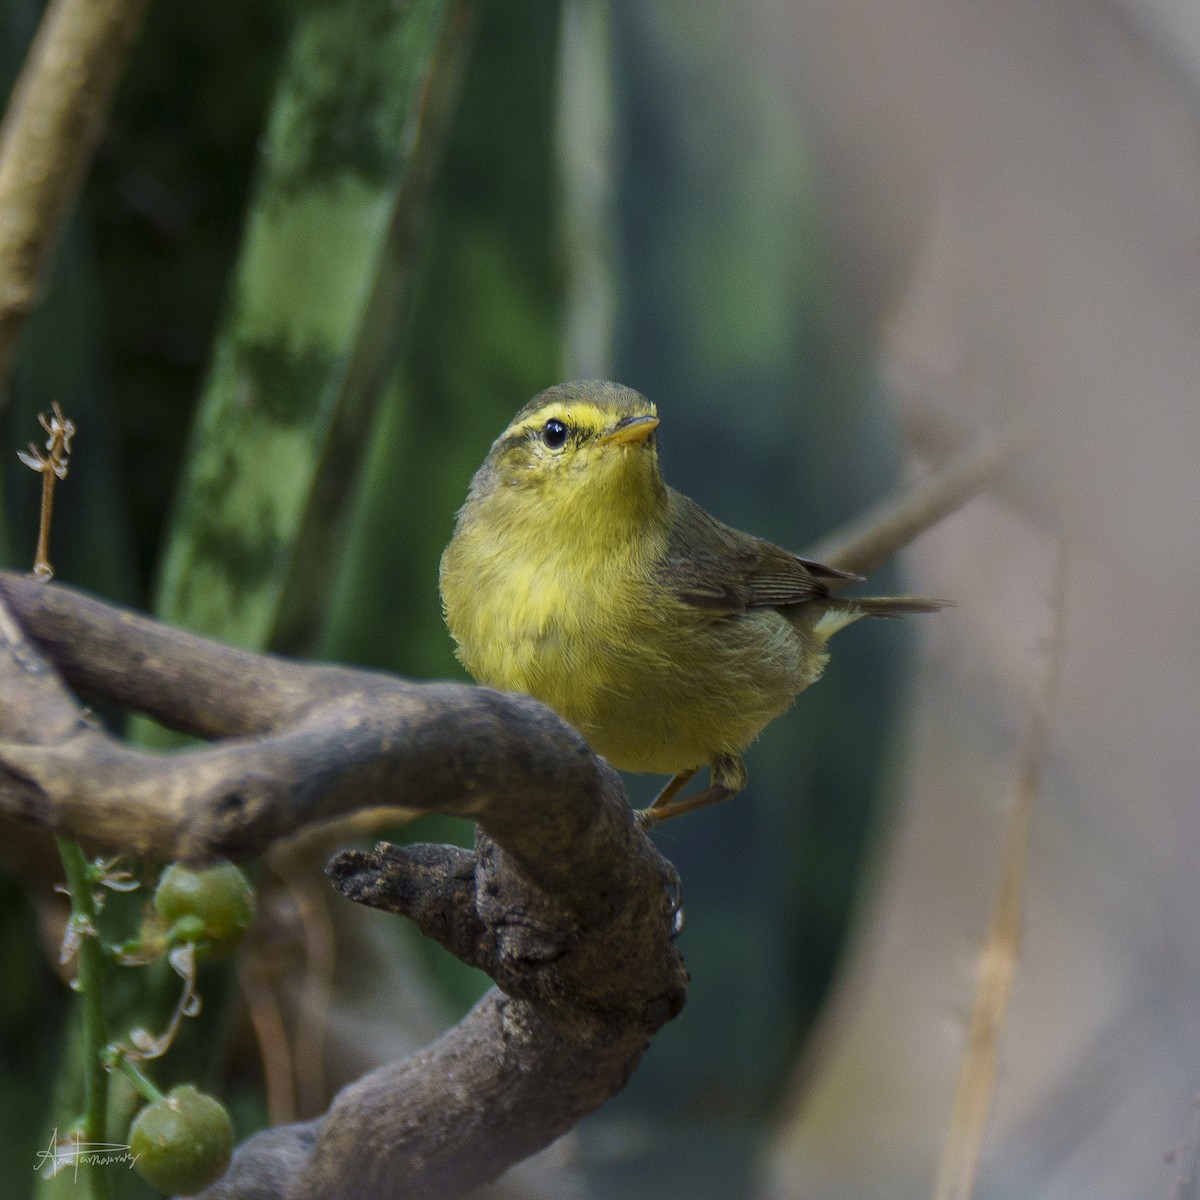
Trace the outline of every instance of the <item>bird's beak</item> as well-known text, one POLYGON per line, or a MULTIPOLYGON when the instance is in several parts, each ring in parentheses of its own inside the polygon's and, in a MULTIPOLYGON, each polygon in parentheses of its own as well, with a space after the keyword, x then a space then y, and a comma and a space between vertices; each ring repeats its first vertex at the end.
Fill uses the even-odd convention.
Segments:
POLYGON ((640 444, 645 442, 661 422, 656 416, 644 415, 632 417, 623 418, 598 438, 598 444, 603 446, 640 444))

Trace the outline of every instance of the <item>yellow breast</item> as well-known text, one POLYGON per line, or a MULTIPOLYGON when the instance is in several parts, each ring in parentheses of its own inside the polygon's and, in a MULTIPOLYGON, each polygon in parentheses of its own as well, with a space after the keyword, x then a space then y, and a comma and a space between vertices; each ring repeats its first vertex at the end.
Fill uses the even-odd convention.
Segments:
POLYGON ((654 558, 659 543, 652 536, 598 549, 557 538, 551 543, 496 537, 496 529, 463 522, 443 557, 441 575, 445 615, 464 667, 482 684, 535 696, 579 729, 596 751, 622 770, 672 775, 709 762, 716 753, 740 753, 819 671, 824 662, 808 654, 804 637, 774 609, 718 618, 672 599, 655 583, 654 558))
POLYGON ((634 633, 630 615, 638 603, 637 579, 644 574, 643 549, 635 538, 597 554, 597 549, 566 538, 504 537, 489 523, 461 525, 442 558, 441 579, 445 616, 464 666, 479 682, 505 690, 528 692, 583 729, 598 695, 615 686, 614 671, 634 633))

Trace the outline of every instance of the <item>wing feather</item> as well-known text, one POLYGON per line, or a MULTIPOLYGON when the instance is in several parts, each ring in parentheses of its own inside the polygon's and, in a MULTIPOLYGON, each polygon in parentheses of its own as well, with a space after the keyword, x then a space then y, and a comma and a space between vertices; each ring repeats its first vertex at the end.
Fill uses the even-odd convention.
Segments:
POLYGON ((765 540, 741 532, 723 524, 689 498, 672 490, 669 494, 670 521, 667 551, 660 565, 663 580, 681 602, 719 614, 732 614, 755 608, 794 605, 829 594, 828 579, 857 580, 858 576, 797 556, 765 540))

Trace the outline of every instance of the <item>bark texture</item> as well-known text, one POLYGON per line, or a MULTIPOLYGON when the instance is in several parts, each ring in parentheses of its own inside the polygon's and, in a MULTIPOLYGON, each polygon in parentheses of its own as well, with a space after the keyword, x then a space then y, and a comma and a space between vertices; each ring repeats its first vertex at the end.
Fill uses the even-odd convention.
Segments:
POLYGON ((474 854, 448 846, 379 847, 336 855, 327 870, 336 887, 353 900, 405 915, 464 961, 486 970, 498 984, 459 1025, 407 1061, 374 1071, 343 1090, 320 1120, 266 1131, 242 1144, 226 1176, 205 1194, 213 1198, 451 1197, 467 1192, 558 1137, 622 1088, 656 1030, 683 1008, 688 977, 673 941, 681 923, 676 872, 636 827, 619 778, 568 725, 531 699, 454 684, 421 684, 339 667, 301 664, 235 650, 118 609, 62 586, 0 573, 0 817, 40 824, 98 847, 160 858, 247 857, 292 831, 362 808, 397 804, 473 818, 480 830, 474 854), (142 752, 117 741, 80 707, 67 685, 84 695, 150 715, 173 728, 216 740, 213 745, 171 754, 142 752))

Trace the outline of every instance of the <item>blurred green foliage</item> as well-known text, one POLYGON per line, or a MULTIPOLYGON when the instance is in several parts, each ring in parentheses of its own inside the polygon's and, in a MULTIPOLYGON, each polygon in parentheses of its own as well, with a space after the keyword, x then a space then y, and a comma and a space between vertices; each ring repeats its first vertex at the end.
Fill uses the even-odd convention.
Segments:
POLYGON ((165 618, 245 646, 308 649, 328 593, 330 549, 341 544, 344 514, 360 471, 383 384, 397 356, 409 308, 409 254, 421 227, 429 174, 453 100, 465 44, 463 0, 419 0, 400 9, 385 0, 309 3, 292 37, 261 149, 261 162, 230 295, 216 346, 164 555, 157 609, 165 618))
MULTIPOLYGON (((471 474, 514 410, 560 375, 570 246, 560 244, 555 128, 560 0, 480 2, 447 127, 415 170, 411 98, 429 54, 456 53, 437 31, 450 6, 370 0, 225 0, 209 6, 154 5, 82 204, 63 244, 49 296, 28 330, 0 445, 17 448, 34 435, 34 414, 58 399, 81 428, 76 459, 59 503, 52 556, 62 579, 147 608, 160 578, 160 611, 231 640, 425 676, 459 675, 438 609, 436 565, 471 474)), ((691 6, 611 0, 615 158, 610 209, 615 311, 611 373, 659 403, 666 476, 727 520, 798 549, 878 496, 895 477, 894 438, 864 338, 837 319, 811 162, 781 84, 758 66, 737 14, 710 0, 691 6)), ((695 981, 686 1012, 656 1040, 630 1089, 584 1129, 584 1158, 594 1188, 612 1196, 738 1195, 749 1188, 755 1147, 834 970, 852 907, 903 658, 902 630, 892 625, 843 634, 827 677, 750 753, 751 790, 733 804, 663 828, 658 841, 683 872, 688 922, 682 945, 695 981)), ((24 981, 0 1006, 0 1114, 7 1153, 0 1157, 0 1195, 22 1195, 55 1083, 49 1065, 64 1041, 64 991, 39 963, 28 902, 0 886, 0 953, 24 981)), ((8 563, 31 558, 38 490, 11 457, 0 465, 8 563)), ((0 24, 0 80, 11 79, 37 17, 34 0, 11 0, 0 24)), ((429 960, 451 1007, 466 1007, 484 981, 433 950, 429 960)), ((470 828, 425 820, 402 836, 469 839, 470 828)), ((634 796, 647 797, 658 781, 633 780, 634 796)), ((239 1107, 255 1119, 239 1079, 239 1107)))
POLYGON ((432 200, 429 223, 414 265, 417 275, 412 317, 401 361, 390 383, 370 449, 365 478, 339 567, 336 596, 319 647, 322 655, 420 676, 459 674, 440 613, 436 567, 472 473, 522 400, 554 381, 559 357, 561 287, 554 233, 552 144, 558 0, 531 0, 525 4, 495 3, 483 7, 472 58, 432 200))

